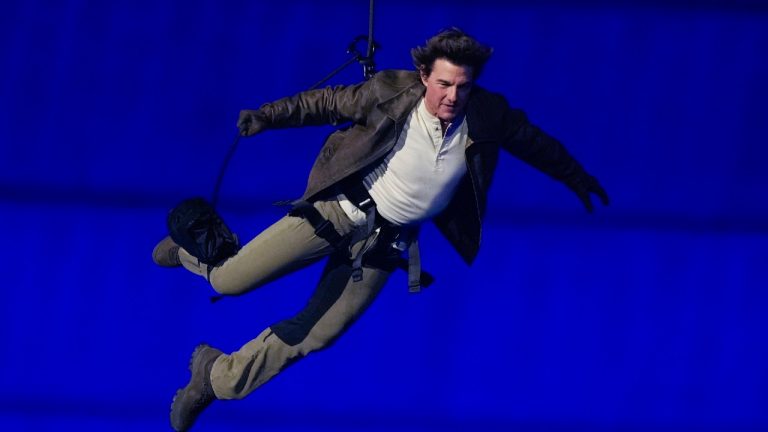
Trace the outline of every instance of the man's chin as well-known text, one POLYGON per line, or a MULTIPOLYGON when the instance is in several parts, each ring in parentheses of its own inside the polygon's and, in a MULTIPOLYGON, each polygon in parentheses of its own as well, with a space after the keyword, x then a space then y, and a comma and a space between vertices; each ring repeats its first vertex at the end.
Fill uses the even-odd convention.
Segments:
POLYGON ((441 121, 448 123, 452 122, 457 118, 457 114, 454 112, 443 112, 445 113, 441 113, 438 117, 441 121))

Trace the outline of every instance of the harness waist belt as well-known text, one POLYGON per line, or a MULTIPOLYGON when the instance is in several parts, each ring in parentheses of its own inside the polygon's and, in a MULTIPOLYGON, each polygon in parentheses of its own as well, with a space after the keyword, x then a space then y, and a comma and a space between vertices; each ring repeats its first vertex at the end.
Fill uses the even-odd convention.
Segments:
MULTIPOLYGON (((418 229, 413 229, 408 240, 408 244, 397 244, 393 243, 392 247, 402 251, 407 247, 408 251, 408 260, 402 260, 401 265, 408 273, 408 283, 410 292, 419 292, 422 286, 427 286, 433 282, 434 278, 426 272, 422 271, 421 266, 420 253, 418 245, 418 229)), ((341 186, 341 191, 351 203, 365 213, 367 213, 372 209, 375 216, 376 223, 380 226, 396 226, 384 218, 375 208, 376 204, 362 181, 356 179, 348 181, 341 186)))
MULTIPOLYGON (((305 218, 315 229, 315 234, 324 239, 336 249, 348 247, 347 239, 339 235, 331 222, 323 217, 311 203, 303 200, 297 200, 292 202, 278 202, 277 205, 290 205, 292 208, 289 214, 305 218)), ((413 229, 407 245, 394 243, 390 246, 402 251, 407 247, 408 251, 408 259, 399 258, 397 265, 408 273, 409 292, 419 292, 422 286, 426 287, 434 283, 434 277, 421 269, 420 256, 418 248, 417 229, 413 229)), ((397 229, 404 229, 393 224, 382 217, 375 211, 375 203, 361 182, 358 187, 352 192, 357 199, 352 200, 347 196, 353 204, 364 203, 366 214, 370 209, 376 216, 376 223, 381 227, 385 226, 397 229), (359 193, 361 188, 364 193, 359 193)), ((348 189, 344 189, 345 196, 348 189)), ((362 211, 364 207, 358 206, 362 211)))

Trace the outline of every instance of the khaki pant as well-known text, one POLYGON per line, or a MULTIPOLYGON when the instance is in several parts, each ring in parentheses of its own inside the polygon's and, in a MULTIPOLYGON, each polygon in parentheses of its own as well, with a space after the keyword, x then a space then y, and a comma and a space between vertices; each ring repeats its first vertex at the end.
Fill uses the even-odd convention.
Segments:
POLYGON ((207 268, 181 249, 180 256, 183 266, 192 272, 208 278, 214 290, 222 294, 237 295, 251 290, 330 255, 315 292, 304 309, 294 317, 271 326, 232 354, 220 356, 214 363, 210 378, 216 396, 220 399, 238 399, 244 397, 296 360, 327 346, 345 331, 375 298, 393 270, 395 255, 385 256, 374 264, 363 262, 363 279, 355 283, 351 277, 352 269, 349 257, 372 245, 376 236, 371 226, 354 226, 335 200, 315 202, 314 206, 324 217, 332 222, 339 234, 350 239, 350 250, 336 251, 323 239, 315 235, 313 227, 303 218, 288 215, 282 218, 242 247, 237 254, 207 274, 207 268))

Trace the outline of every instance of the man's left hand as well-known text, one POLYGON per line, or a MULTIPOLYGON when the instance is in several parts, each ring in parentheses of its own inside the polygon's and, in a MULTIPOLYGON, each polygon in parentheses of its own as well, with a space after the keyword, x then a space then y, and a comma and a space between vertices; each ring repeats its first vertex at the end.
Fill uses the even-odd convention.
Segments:
POLYGON ((568 187, 575 192, 586 208, 588 212, 592 212, 594 208, 592 203, 590 194, 595 194, 600 198, 603 205, 609 205, 609 198, 606 192, 595 177, 588 174, 585 174, 577 180, 569 184, 568 187))

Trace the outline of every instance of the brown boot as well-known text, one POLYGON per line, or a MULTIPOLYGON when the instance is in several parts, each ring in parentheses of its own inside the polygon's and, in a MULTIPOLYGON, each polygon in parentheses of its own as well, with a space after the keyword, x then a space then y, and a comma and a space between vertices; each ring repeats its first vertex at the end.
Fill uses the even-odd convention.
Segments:
POLYGON ((172 240, 170 236, 166 236, 154 248, 152 256, 154 263, 163 267, 175 267, 182 266, 179 257, 179 251, 180 247, 172 240))
POLYGON ((217 398, 210 383, 210 373, 214 362, 223 352, 202 343, 195 348, 190 363, 191 378, 186 387, 177 391, 172 403, 170 417, 172 427, 176 431, 186 431, 190 429, 201 412, 217 398))

